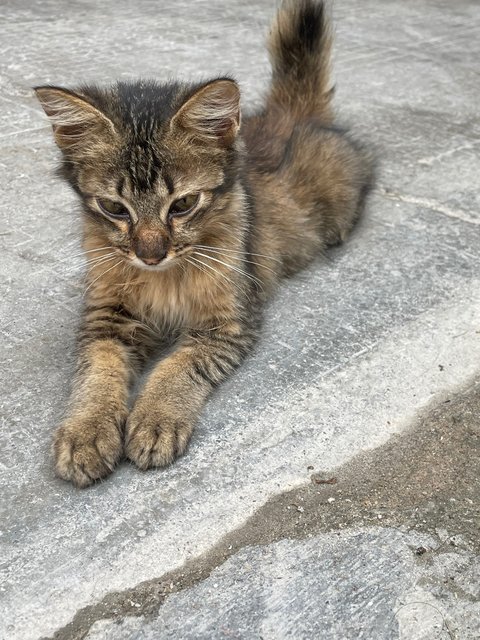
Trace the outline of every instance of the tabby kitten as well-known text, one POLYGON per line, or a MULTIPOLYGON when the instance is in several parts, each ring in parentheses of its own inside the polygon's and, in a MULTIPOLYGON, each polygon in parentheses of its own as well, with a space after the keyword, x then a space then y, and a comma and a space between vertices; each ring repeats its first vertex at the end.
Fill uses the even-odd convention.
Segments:
POLYGON ((210 392, 239 366, 254 344, 259 330, 261 306, 281 277, 297 272, 327 246, 341 242, 353 226, 371 177, 369 157, 332 125, 331 90, 329 83, 330 32, 321 0, 287 0, 281 7, 272 26, 268 44, 273 73, 263 110, 240 121, 240 88, 227 76, 196 84, 147 82, 119 83, 106 89, 88 85, 74 91, 52 86, 36 87, 36 95, 52 123, 55 140, 62 153, 61 173, 81 199, 83 211, 83 246, 88 260, 86 300, 79 340, 80 353, 67 416, 54 438, 56 474, 82 488, 109 474, 125 453, 140 469, 167 465, 185 451, 200 412, 210 392), (174 348, 155 366, 131 411, 128 407, 129 389, 145 362, 166 338, 174 339, 174 348))

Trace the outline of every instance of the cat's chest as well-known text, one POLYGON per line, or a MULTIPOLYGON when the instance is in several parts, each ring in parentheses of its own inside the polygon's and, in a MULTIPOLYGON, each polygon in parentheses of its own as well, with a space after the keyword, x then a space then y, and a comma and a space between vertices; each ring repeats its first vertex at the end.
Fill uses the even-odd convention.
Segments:
POLYGON ((153 326, 179 328, 185 327, 196 328, 219 316, 220 307, 225 307, 226 297, 214 285, 210 279, 198 278, 197 274, 190 278, 188 273, 175 274, 163 273, 151 273, 133 289, 128 292, 128 296, 125 302, 129 309, 146 320, 153 326))
POLYGON ((164 326, 179 326, 188 325, 195 314, 191 298, 188 294, 188 289, 183 282, 177 281, 167 277, 152 277, 139 287, 133 303, 140 315, 150 321, 153 325, 164 326))

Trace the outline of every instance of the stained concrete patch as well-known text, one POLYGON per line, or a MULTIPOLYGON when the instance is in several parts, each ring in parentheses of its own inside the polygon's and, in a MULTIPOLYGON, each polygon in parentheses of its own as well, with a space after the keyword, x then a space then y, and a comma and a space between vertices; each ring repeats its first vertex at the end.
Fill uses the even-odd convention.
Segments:
POLYGON ((271 498, 241 528, 228 534, 215 548, 176 571, 120 593, 111 594, 101 602, 78 612, 72 623, 54 635, 55 640, 127 638, 228 638, 230 633, 239 638, 287 638, 295 627, 299 638, 315 637, 309 633, 328 634, 328 638, 408 638, 412 640, 449 637, 468 640, 477 638, 480 609, 478 590, 480 567, 480 427, 480 380, 457 396, 447 399, 424 415, 413 428, 374 451, 357 456, 353 461, 329 474, 312 468, 309 484, 271 498), (269 599, 271 593, 279 593, 277 602, 289 603, 277 611, 269 599), (140 621, 122 620, 133 615, 142 616, 140 621), (278 578, 285 587, 275 592, 278 578), (103 618, 113 618, 114 622, 96 623, 103 618), (143 616, 153 617, 155 622, 145 622, 143 616), (278 547, 276 540, 291 539, 278 547), (293 540, 309 540, 300 545, 293 540), (186 595, 171 595, 186 590, 186 595), (93 623, 92 635, 86 634, 93 623))
MULTIPOLYGON (((216 640, 231 638, 262 638, 266 640, 282 640, 286 638, 360 638, 369 640, 374 637, 398 638, 395 605, 416 577, 413 571, 414 559, 401 534, 393 530, 382 530, 335 536, 320 536, 301 542, 284 541, 264 548, 256 547, 240 552, 199 586, 169 598, 154 621, 130 618, 118 623, 96 623, 88 635, 88 640, 124 640, 130 638, 144 638, 216 640), (189 611, 188 617, 179 616, 180 611, 189 611), (387 574, 391 582, 387 590, 385 583, 387 574)), ((415 543, 428 544, 422 536, 415 543)))
POLYGON ((441 640, 450 636, 470 640, 477 638, 477 624, 480 606, 467 599, 458 600, 442 579, 446 564, 449 580, 455 580, 472 561, 472 553, 454 554, 453 565, 448 554, 437 556, 435 568, 417 560, 417 549, 428 548, 431 556, 439 543, 431 536, 375 527, 369 530, 320 535, 300 542, 290 540, 261 547, 250 547, 240 552, 198 586, 169 597, 154 619, 130 618, 96 622, 88 636, 87 640, 161 640, 226 640, 230 638, 276 640, 291 638, 326 638, 333 640, 348 640, 380 638, 412 640, 441 640), (432 579, 437 583, 434 596, 431 584, 432 579))

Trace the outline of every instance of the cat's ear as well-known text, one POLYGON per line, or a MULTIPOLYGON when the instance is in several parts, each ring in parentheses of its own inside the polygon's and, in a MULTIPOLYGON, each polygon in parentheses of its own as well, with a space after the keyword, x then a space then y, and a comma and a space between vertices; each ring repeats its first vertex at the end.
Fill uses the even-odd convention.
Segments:
POLYGON ((223 146, 230 146, 236 138, 240 125, 240 93, 238 85, 231 79, 220 79, 210 82, 197 90, 180 108, 174 116, 171 122, 171 127, 179 127, 206 141, 210 141, 223 146))
POLYGON ((63 151, 68 151, 80 146, 88 146, 101 136, 112 135, 116 132, 110 119, 83 97, 71 91, 59 87, 41 86, 34 89, 37 97, 52 125, 56 143, 63 151))

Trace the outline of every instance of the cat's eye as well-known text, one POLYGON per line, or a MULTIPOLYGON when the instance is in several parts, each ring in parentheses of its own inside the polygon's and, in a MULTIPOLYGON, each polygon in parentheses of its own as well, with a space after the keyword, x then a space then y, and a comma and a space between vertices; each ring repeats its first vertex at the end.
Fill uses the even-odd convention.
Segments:
POLYGON ((170 207, 169 212, 169 216, 173 217, 185 215, 193 210, 198 202, 199 198, 199 193, 187 195, 175 201, 170 207))
POLYGON ((121 203, 108 199, 101 198, 97 198, 96 202, 100 209, 108 216, 121 219, 128 219, 130 216, 128 209, 121 203))

